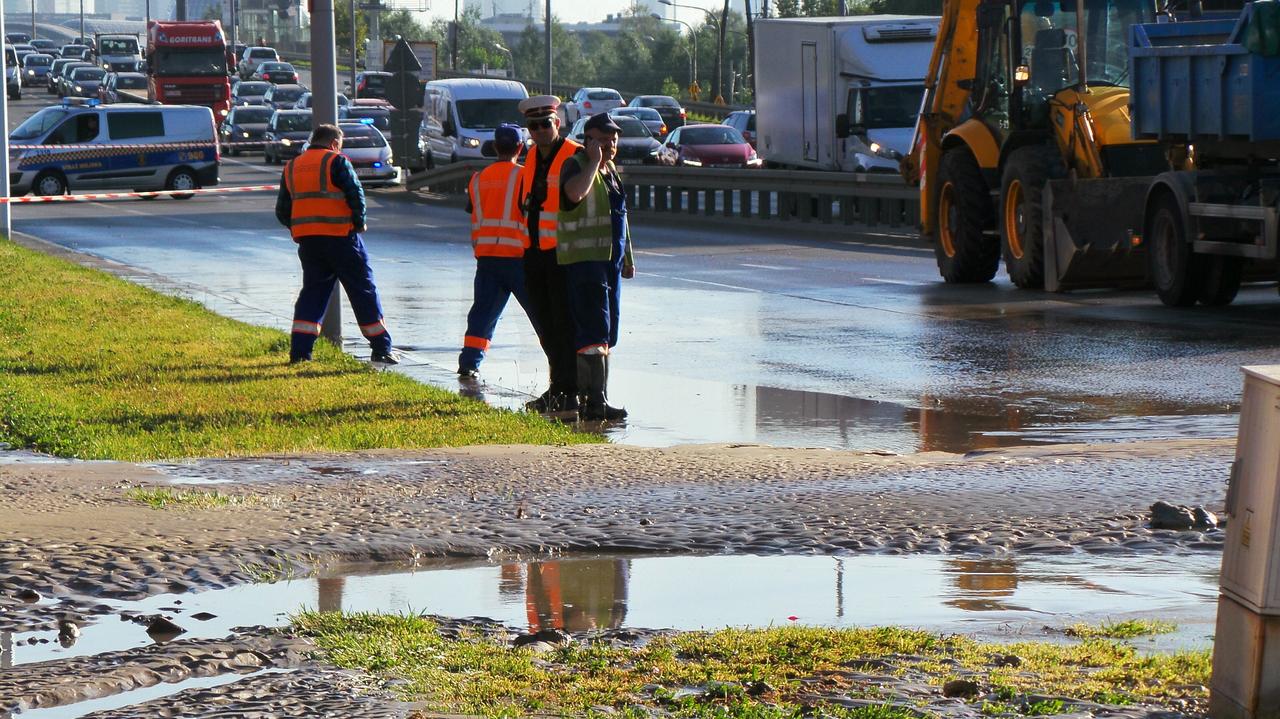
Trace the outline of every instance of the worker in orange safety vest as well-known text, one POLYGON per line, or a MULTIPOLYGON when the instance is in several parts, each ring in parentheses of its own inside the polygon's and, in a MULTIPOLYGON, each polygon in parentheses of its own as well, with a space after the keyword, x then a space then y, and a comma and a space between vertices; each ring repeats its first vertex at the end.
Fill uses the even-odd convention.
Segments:
POLYGON ((462 380, 478 379, 479 368, 491 343, 497 323, 510 297, 514 296, 529 317, 533 317, 525 288, 524 253, 530 243, 522 210, 521 167, 516 160, 523 143, 520 127, 504 124, 495 129, 493 145, 499 160, 474 175, 468 185, 468 210, 471 214, 471 238, 477 265, 474 283, 474 299, 467 318, 467 329, 459 359, 458 374, 462 380))

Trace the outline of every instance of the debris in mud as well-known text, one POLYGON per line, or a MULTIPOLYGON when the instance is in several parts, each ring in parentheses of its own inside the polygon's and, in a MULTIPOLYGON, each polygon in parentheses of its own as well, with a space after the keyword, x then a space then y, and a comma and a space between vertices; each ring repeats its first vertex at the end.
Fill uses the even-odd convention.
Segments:
POLYGON ((22 602, 30 604, 39 602, 41 599, 41 595, 36 591, 29 589, 20 589, 13 596, 22 602))
POLYGON ((166 641, 186 632, 186 630, 161 615, 148 615, 140 618, 141 623, 145 623, 147 634, 157 641, 166 641))
POLYGON ((1203 530, 1216 528, 1218 524, 1218 519, 1215 514, 1201 506, 1194 507, 1179 505, 1175 505, 1162 501, 1158 501, 1151 506, 1150 526, 1154 529, 1185 530, 1198 529, 1203 530))
POLYGON ((58 629, 59 633, 58 637, 60 645, 66 648, 73 646, 76 641, 80 636, 81 633, 78 625, 74 622, 63 619, 58 624, 58 629))

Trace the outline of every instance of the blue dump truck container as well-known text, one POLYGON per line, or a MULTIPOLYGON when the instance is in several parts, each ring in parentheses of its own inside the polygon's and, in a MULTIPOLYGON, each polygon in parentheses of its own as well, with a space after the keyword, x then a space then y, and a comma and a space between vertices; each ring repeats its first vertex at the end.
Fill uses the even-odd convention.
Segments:
POLYGON ((1197 142, 1217 140, 1259 142, 1280 140, 1280 55, 1264 53, 1271 48, 1259 47, 1258 39, 1274 36, 1279 2, 1248 3, 1240 14, 1189 21, 1133 25, 1130 30, 1132 136, 1136 139, 1197 142))

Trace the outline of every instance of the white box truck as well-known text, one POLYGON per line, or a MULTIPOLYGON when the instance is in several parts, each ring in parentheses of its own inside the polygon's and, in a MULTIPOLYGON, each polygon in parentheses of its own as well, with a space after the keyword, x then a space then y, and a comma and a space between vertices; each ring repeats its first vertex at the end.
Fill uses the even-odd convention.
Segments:
POLYGON ((899 159, 908 149, 923 94, 923 84, 939 23, 939 17, 887 15, 849 17, 769 19, 756 21, 756 67, 757 149, 762 159, 775 166, 833 171, 898 173, 899 159))

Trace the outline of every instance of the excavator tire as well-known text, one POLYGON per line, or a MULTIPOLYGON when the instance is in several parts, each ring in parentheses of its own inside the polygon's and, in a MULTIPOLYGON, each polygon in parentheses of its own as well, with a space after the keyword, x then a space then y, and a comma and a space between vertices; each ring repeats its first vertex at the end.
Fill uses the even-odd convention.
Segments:
POLYGON ((937 232, 934 243, 936 260, 941 275, 947 283, 981 283, 990 281, 997 271, 999 262, 999 243, 985 232, 994 222, 994 211, 987 188, 979 167, 971 153, 966 148, 955 148, 946 152, 941 159, 938 176, 938 213, 937 232))
POLYGON ((1208 263, 1197 261, 1187 240, 1180 205, 1171 194, 1159 198, 1154 204, 1145 229, 1145 241, 1147 245, 1148 273, 1160 299, 1165 305, 1173 307, 1188 307, 1194 305, 1199 297, 1204 283, 1205 268, 1208 263))
POLYGON ((1200 303, 1206 306, 1224 306, 1230 304, 1238 293, 1242 279, 1244 263, 1243 258, 1222 256, 1206 256, 1202 255, 1195 258, 1203 267, 1203 276, 1198 299, 1200 303))
POLYGON ((1060 153, 1054 146, 1033 145, 1016 149, 1009 156, 1002 174, 1002 184, 1000 217, 1001 249, 1007 273, 1014 284, 1022 289, 1043 289, 1045 242, 1043 224, 1043 191, 1048 180, 1061 178, 1065 173, 1060 153))

